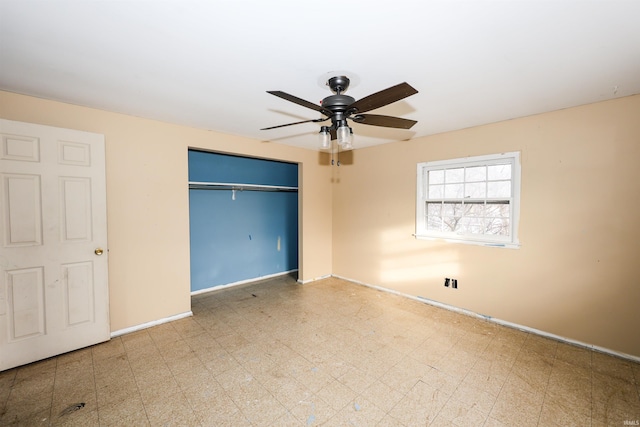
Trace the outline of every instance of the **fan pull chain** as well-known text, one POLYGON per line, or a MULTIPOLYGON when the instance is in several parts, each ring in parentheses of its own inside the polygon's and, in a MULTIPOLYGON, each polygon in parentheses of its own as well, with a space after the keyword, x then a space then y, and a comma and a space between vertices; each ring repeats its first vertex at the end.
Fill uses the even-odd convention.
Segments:
POLYGON ((331 165, 333 166, 335 165, 339 167, 340 165, 340 160, 339 157, 340 151, 339 147, 338 150, 336 152, 336 158, 334 161, 334 151, 331 147, 330 151, 331 153, 331 165))

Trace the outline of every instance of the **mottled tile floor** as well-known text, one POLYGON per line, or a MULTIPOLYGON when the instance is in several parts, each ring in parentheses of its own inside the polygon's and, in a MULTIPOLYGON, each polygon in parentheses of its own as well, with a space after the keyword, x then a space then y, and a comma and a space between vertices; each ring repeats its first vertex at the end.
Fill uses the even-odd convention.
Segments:
POLYGON ((318 425, 339 426, 613 426, 636 425, 640 419, 640 365, 624 360, 433 307, 419 302, 336 279, 328 279, 303 285, 285 277, 193 297, 194 316, 116 338, 103 344, 0 373, 0 425, 157 426, 305 426, 318 425))

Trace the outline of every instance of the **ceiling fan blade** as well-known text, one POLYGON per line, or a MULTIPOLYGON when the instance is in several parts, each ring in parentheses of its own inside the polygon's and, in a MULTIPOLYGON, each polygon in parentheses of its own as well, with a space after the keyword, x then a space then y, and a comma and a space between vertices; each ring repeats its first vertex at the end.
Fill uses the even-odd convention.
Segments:
POLYGON ((362 124, 369 125, 387 127, 405 129, 409 129, 418 122, 413 120, 396 117, 382 115, 366 114, 359 114, 352 117, 351 118, 354 122, 362 124))
POLYGON ((407 83, 405 82, 391 87, 375 93, 358 100, 349 106, 349 109, 355 109, 357 113, 365 112, 382 107, 405 98, 419 92, 407 83))
POLYGON ((300 98, 294 96, 281 91, 267 91, 267 93, 274 95, 281 98, 297 104, 320 112, 327 115, 330 115, 330 112, 329 112, 321 106, 310 102, 300 98))
POLYGON ((284 127, 294 125, 306 123, 317 122, 322 122, 327 120, 330 118, 322 118, 318 119, 308 120, 302 121, 275 126, 259 129, 262 130, 267 130, 284 127))

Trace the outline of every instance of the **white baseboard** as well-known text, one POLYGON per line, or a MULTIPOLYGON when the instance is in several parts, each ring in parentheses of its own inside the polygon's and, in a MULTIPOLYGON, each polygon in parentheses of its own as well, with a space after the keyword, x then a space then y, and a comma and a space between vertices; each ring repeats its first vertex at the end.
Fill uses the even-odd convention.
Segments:
POLYGON ((414 300, 451 311, 474 317, 515 329, 527 332, 573 345, 615 356, 636 362, 640 362, 640 357, 616 351, 606 348, 586 343, 550 333, 540 330, 484 315, 468 310, 453 306, 423 297, 415 296, 390 289, 366 283, 337 275, 331 276, 353 283, 414 300))
POLYGON ((126 334, 149 328, 155 326, 165 323, 177 320, 188 317, 193 316, 192 310, 187 312, 168 317, 149 322, 142 324, 126 328, 111 332, 111 338, 113 338, 126 334))
POLYGON ((290 274, 299 270, 297 269, 287 271, 258 277, 244 280, 227 284, 215 286, 191 292, 191 296, 210 292, 228 288, 242 285, 263 280, 268 279, 274 278, 290 274))
POLYGON ((300 284, 305 284, 320 280, 326 279, 334 276, 330 275, 332 274, 328 274, 326 275, 320 276, 312 279, 306 280, 305 279, 304 281, 299 279, 296 281, 300 284))

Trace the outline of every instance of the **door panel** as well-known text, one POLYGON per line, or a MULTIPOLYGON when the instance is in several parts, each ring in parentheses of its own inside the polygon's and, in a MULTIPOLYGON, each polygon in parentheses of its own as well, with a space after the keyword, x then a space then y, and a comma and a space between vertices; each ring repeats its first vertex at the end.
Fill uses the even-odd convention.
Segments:
POLYGON ((0 159, 39 162, 39 139, 36 137, 32 137, 3 134, 1 138, 2 144, 2 151, 0 159))
POLYGON ((61 239, 64 242, 79 241, 91 241, 92 226, 91 221, 92 216, 91 207, 91 179, 85 178, 61 177, 59 187, 61 191, 60 194, 61 222, 60 226, 61 230, 61 239))
POLYGON ((0 119, 0 153, 1 207, 0 290, 0 371, 104 341, 109 340, 108 296, 106 222, 106 193, 104 159, 104 136, 96 134, 4 120, 0 119))
POLYGON ((4 222, 6 246, 30 246, 42 244, 42 236, 41 229, 42 225, 40 176, 21 174, 2 174, 2 178, 4 190, 3 204, 5 208, 4 222))
POLYGON ((66 326, 72 326, 87 322, 92 322, 94 317, 93 308, 93 267, 91 262, 76 263, 68 264, 62 266, 63 272, 65 296, 64 300, 65 302, 64 310, 66 315, 66 326))
POLYGON ((16 270, 7 272, 8 287, 9 293, 8 305, 9 325, 9 342, 13 342, 27 338, 31 338, 45 334, 45 320, 43 271, 41 267, 16 270))

